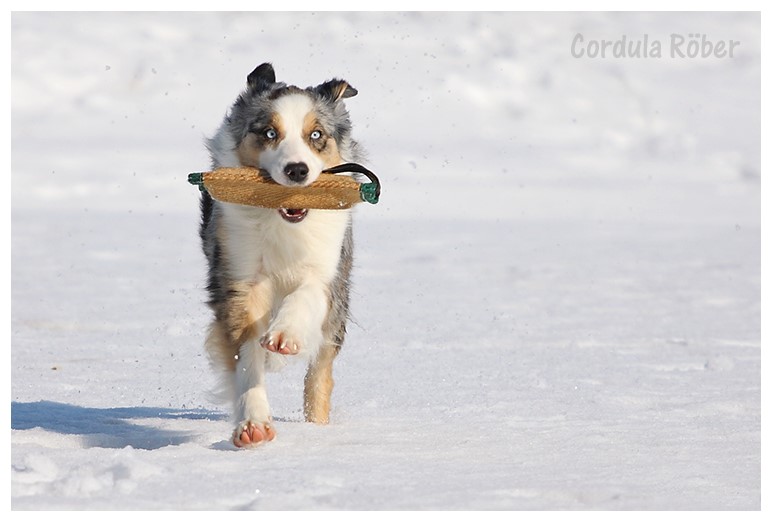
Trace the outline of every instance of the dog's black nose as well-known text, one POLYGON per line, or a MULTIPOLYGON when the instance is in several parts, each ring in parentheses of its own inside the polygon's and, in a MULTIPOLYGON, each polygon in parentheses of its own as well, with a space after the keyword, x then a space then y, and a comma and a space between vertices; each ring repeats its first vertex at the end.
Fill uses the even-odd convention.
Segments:
POLYGON ((302 183, 307 179, 309 170, 307 165, 301 161, 296 163, 289 163, 285 166, 284 171, 288 178, 292 181, 296 183, 302 183))

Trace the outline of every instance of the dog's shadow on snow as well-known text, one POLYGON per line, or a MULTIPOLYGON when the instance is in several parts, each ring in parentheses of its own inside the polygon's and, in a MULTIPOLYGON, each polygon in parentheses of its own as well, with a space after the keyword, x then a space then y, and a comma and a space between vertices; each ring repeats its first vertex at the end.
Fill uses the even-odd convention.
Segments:
POLYGON ((23 430, 39 428, 55 433, 80 435, 84 437, 84 442, 88 447, 121 448, 129 446, 139 449, 153 450, 168 446, 180 445, 193 439, 190 432, 176 431, 141 424, 143 419, 223 420, 228 417, 220 413, 206 410, 193 410, 146 407, 111 408, 92 408, 48 401, 26 403, 11 402, 11 428, 15 430, 23 430))

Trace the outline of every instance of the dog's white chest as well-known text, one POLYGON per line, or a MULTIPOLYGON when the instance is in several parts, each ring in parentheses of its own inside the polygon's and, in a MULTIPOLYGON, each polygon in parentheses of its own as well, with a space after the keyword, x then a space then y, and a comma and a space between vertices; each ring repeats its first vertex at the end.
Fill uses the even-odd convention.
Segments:
POLYGON ((333 280, 338 266, 343 239, 351 217, 348 211, 341 210, 327 211, 312 211, 302 223, 290 224, 283 221, 276 210, 255 208, 223 204, 222 224, 226 250, 226 257, 232 277, 237 280, 257 280, 268 277, 283 285, 295 286, 310 277, 326 284, 333 280))

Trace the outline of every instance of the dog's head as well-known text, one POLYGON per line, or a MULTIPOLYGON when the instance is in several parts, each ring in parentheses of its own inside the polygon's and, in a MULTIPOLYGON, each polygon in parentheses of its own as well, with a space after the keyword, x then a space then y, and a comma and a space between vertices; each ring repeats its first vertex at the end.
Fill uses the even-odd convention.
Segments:
POLYGON ((241 165, 263 168, 278 184, 303 186, 312 183, 325 168, 352 160, 355 144, 351 138, 351 123, 342 99, 357 95, 357 90, 343 80, 334 79, 313 87, 301 88, 276 81, 275 73, 271 64, 265 62, 247 76, 247 89, 239 96, 226 119, 226 125, 236 147, 235 150, 241 165))

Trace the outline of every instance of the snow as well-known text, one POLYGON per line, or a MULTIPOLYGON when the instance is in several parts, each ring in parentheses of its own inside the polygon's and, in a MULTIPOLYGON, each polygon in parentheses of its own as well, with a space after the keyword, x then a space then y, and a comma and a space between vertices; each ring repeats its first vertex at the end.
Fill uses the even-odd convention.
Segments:
POLYGON ((760 419, 760 15, 751 13, 76 13, 15 12, 11 18, 12 157, 11 274, 11 507, 15 510, 686 510, 758 510, 761 506, 760 419), (356 207, 356 260, 350 334, 336 365, 331 425, 317 426, 302 422, 302 364, 270 377, 269 392, 278 434, 276 441, 248 452, 231 447, 229 410, 210 396, 216 380, 203 353, 205 265, 197 237, 198 195, 185 176, 209 166, 203 138, 212 134, 253 67, 271 60, 280 79, 303 86, 342 76, 360 91, 347 103, 370 167, 383 181, 382 203, 356 207), (733 59, 575 59, 569 51, 573 36, 612 39, 696 32, 718 39, 742 41, 733 59))

